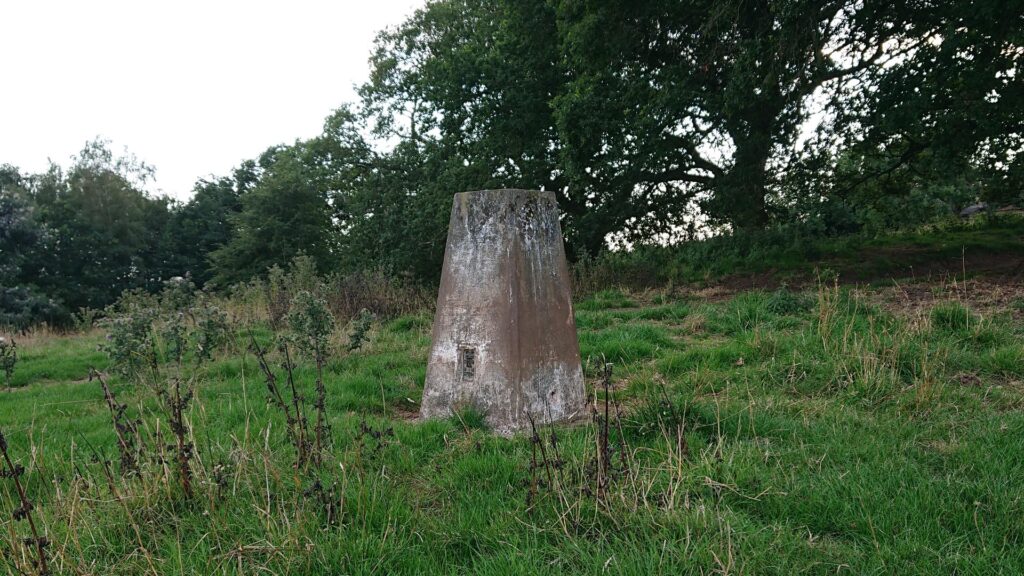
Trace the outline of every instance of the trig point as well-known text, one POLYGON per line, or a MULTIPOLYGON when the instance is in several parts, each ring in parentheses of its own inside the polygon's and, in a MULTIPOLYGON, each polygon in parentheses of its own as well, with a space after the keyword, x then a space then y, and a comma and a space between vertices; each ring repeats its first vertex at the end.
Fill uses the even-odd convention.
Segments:
POLYGON ((554 192, 517 190, 491 190, 456 194, 452 209, 421 410, 423 418, 446 417, 458 409, 471 407, 483 413, 489 426, 499 434, 508 435, 529 428, 528 412, 538 424, 570 419, 581 412, 585 403, 583 377, 570 291, 570 283, 554 192))

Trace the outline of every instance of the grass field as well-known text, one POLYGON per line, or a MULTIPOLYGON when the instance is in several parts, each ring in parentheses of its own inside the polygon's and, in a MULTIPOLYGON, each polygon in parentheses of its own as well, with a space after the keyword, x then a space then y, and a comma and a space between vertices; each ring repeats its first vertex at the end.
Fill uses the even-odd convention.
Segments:
MULTIPOLYGON (((577 319, 592 394, 602 358, 614 364, 613 394, 622 413, 610 433, 622 463, 602 496, 594 493, 595 426, 586 422, 555 428, 564 465, 551 482, 532 469, 530 436, 505 439, 489 434, 472 413, 449 421, 415 422, 429 342, 430 314, 407 316, 374 326, 363 349, 349 353, 335 341, 325 376, 333 443, 326 474, 339 488, 341 522, 331 525, 295 469, 282 415, 267 402, 266 387, 241 335, 202 370, 188 414, 196 448, 194 498, 185 499, 169 462, 150 457, 142 478, 116 479, 116 436, 98 383, 87 380, 89 366, 107 370, 100 331, 72 337, 38 336, 23 340, 13 389, 0 393, 0 422, 13 458, 28 468, 23 478, 49 540, 48 557, 54 573, 83 574, 425 574, 793 574, 1024 574, 1024 300, 1017 285, 971 281, 857 290, 825 284, 805 291, 601 293, 578 304, 577 319), (101 461, 114 461, 109 481, 101 461)), ((33 567, 30 551, 16 541, 28 528, 9 519, 19 502, 10 479, 0 479, 5 534, 0 564, 8 574, 33 567)), ((149 392, 110 375, 111 387, 150 436, 167 427, 149 392)), ((309 361, 298 364, 298 383, 312 395, 314 371, 309 361)))

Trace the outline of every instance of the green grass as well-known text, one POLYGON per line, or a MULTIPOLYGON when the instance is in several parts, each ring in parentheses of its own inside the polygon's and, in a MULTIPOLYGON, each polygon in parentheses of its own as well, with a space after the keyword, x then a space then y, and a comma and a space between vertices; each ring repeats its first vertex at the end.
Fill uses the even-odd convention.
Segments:
POLYGON ((91 366, 106 365, 106 355, 98 349, 103 341, 102 336, 94 334, 89 336, 70 339, 48 339, 37 345, 20 345, 18 349, 19 363, 11 382, 11 387, 22 387, 30 383, 61 382, 87 378, 88 370, 91 366))
POLYGON ((620 308, 631 308, 636 306, 636 303, 629 298, 620 290, 609 289, 597 292, 588 298, 578 303, 577 308, 580 310, 586 310, 590 311, 620 308))
MULTIPOLYGON (((202 466, 196 500, 186 502, 172 482, 120 480, 125 504, 112 497, 94 455, 116 461, 115 437, 97 384, 86 381, 88 366, 105 367, 99 336, 41 338, 21 345, 14 390, 0 392, 0 421, 48 533, 58 572, 120 574, 245 574, 256 572, 302 574, 794 574, 1024 574, 1024 328, 1012 313, 985 316, 966 302, 942 304, 907 318, 841 288, 818 292, 747 292, 717 303, 659 297, 657 306, 620 291, 593 298, 576 313, 583 356, 615 363, 615 397, 624 411, 622 432, 636 458, 634 482, 615 482, 606 508, 575 492, 565 503, 546 491, 531 509, 526 504, 531 445, 527 437, 504 439, 487 433, 481 415, 468 410, 448 421, 414 422, 423 383, 430 328, 429 315, 406 316, 375 327, 364 349, 346 354, 344 336, 337 340, 326 368, 333 472, 345 497, 343 523, 326 527, 316 505, 297 487, 282 416, 266 402, 265 386, 242 339, 207 368, 189 413, 202 466), (672 460, 661 424, 682 424, 689 453, 683 461, 672 460), (360 421, 377 431, 393 428, 395 436, 380 449, 360 431, 360 421)), ((567 473, 584 473, 595 449, 592 428, 584 424, 557 428, 567 473)), ((113 376, 110 384, 133 416, 144 406, 147 429, 158 426, 151 394, 113 376)), ((10 480, 0 479, 1 532, 7 535, 15 499, 10 480)), ((296 372, 299 385, 311 393, 314 369, 304 360, 296 372)), ((0 536, 0 568, 12 572, 9 538, 0 536)))

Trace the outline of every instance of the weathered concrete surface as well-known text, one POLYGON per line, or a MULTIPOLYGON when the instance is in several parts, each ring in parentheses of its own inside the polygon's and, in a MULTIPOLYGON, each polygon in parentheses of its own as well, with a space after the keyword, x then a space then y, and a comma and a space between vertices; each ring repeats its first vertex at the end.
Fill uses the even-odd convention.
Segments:
POLYGON ((433 337, 421 408, 423 418, 446 417, 462 407, 472 407, 484 413, 490 428, 506 436, 528 428, 527 412, 539 423, 569 419, 581 413, 585 403, 583 379, 566 262, 555 197, 552 192, 513 190, 492 190, 457 194, 454 200, 433 329, 433 337))

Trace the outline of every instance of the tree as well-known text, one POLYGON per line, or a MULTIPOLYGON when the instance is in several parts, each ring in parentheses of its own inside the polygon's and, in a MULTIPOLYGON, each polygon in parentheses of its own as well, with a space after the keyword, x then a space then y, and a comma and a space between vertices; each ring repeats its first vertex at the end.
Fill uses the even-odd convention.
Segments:
POLYGON ((711 225, 752 230, 764 227, 787 198, 781 198, 801 133, 827 112, 832 137, 801 144, 834 149, 857 120, 841 111, 888 70, 914 56, 949 28, 949 13, 964 9, 928 0, 891 2, 848 0, 651 0, 640 2, 621 0, 434 0, 399 27, 378 36, 370 82, 362 87, 364 109, 381 135, 413 146, 395 157, 432 156, 444 170, 422 172, 425 187, 434 189, 442 178, 451 187, 446 193, 489 187, 530 187, 556 190, 566 217, 564 227, 572 248, 592 253, 604 248, 611 233, 628 242, 649 242, 693 225, 698 206, 711 225))
POLYGON ((974 0, 954 3, 938 3, 926 15, 934 32, 910 54, 885 68, 870 70, 868 87, 847 101, 843 113, 846 117, 844 139, 850 143, 848 155, 855 162, 837 173, 836 191, 845 196, 865 182, 875 187, 895 183, 890 192, 898 197, 923 188, 954 184, 953 188, 967 194, 942 200, 976 201, 979 197, 1010 202, 1019 197, 1024 180, 1021 152, 1024 148, 1024 84, 1020 80, 1024 58, 1024 9, 1018 1, 974 0))
POLYGON ((375 156, 359 187, 343 198, 343 227, 339 239, 340 266, 349 270, 376 268, 395 275, 410 275, 421 281, 432 282, 439 280, 446 242, 447 224, 451 210, 452 190, 460 190, 461 160, 446 153, 446 149, 434 143, 423 143, 418 146, 406 141, 398 144, 392 151, 375 156))
POLYGON ((24 187, 24 179, 16 167, 4 164, 0 166, 0 286, 11 286, 17 283, 23 262, 43 236, 43 230, 35 215, 24 187))
POLYGON ((160 244, 169 213, 167 198, 150 198, 143 189, 153 170, 130 155, 115 157, 105 142, 97 140, 86 145, 66 174, 59 166, 52 165, 47 172, 31 178, 29 192, 40 221, 48 228, 45 240, 22 267, 21 282, 35 286, 70 310, 85 307, 99 308, 113 301, 123 290, 139 287, 157 287, 162 281, 160 244))
POLYGON ((52 323, 60 321, 61 309, 58 304, 43 294, 34 286, 25 283, 23 277, 23 264, 35 254, 46 237, 46 228, 39 220, 25 188, 26 180, 14 166, 0 164, 0 327, 23 329, 34 323, 45 321, 52 323))
POLYGON ((232 220, 242 210, 238 182, 244 182, 246 165, 235 171, 235 177, 224 177, 213 180, 199 180, 195 185, 192 198, 183 205, 173 210, 165 238, 165 251, 169 260, 167 267, 179 276, 189 275, 198 286, 202 286, 214 277, 208 255, 226 245, 232 238, 232 220))
POLYGON ((560 129, 567 151, 567 168, 575 180, 604 191, 639 218, 648 217, 661 223, 666 204, 677 224, 687 202, 696 199, 714 223, 728 224, 735 229, 756 229, 767 225, 771 214, 770 197, 801 129, 811 119, 813 98, 831 99, 836 105, 872 71, 879 70, 919 48, 933 36, 938 25, 928 16, 929 2, 883 2, 851 0, 667 0, 636 2, 621 0, 562 0, 559 4, 560 37, 577 77, 556 104, 560 129))
POLYGON ((362 140, 348 110, 340 110, 329 118, 320 137, 288 146, 280 146, 269 148, 251 168, 249 182, 235 177, 240 186, 251 187, 239 194, 241 210, 231 217, 232 233, 227 243, 210 253, 214 283, 222 287, 263 274, 274 265, 285 265, 301 253, 311 257, 322 271, 332 268, 337 262, 339 234, 346 216, 343 200, 357 187, 360 175, 368 165, 369 148, 362 140))
POLYGON ((571 234, 577 229, 571 222, 588 207, 566 196, 565 178, 558 166, 560 146, 550 102, 565 83, 565 72, 560 63, 554 11, 546 0, 449 0, 429 3, 399 27, 379 34, 371 61, 371 79, 361 87, 364 113, 380 137, 401 143, 380 157, 369 190, 355 202, 367 217, 356 222, 367 227, 354 230, 350 239, 387 264, 428 279, 437 279, 444 248, 444 237, 453 195, 462 191, 504 187, 555 190, 567 214, 566 230, 571 234), (390 239, 375 243, 373 236, 390 239), (404 233, 409 240, 396 242, 404 233))

